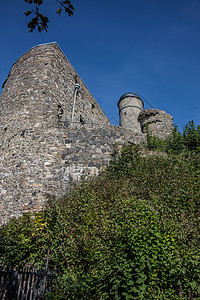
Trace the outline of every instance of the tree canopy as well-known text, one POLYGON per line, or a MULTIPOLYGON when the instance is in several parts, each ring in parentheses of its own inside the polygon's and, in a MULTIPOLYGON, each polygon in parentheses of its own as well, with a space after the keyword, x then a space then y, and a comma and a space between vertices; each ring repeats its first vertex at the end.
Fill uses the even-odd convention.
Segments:
MULTIPOLYGON (((44 2, 44 0, 23 0, 27 3, 31 5, 32 5, 33 8, 31 10, 27 10, 25 13, 25 14, 27 17, 31 15, 32 16, 34 15, 28 24, 29 32, 32 32, 37 28, 39 32, 43 31, 43 30, 47 31, 49 20, 49 18, 41 13, 40 10, 41 6, 44 2)), ((62 11, 63 11, 69 15, 67 16, 72 16, 74 12, 75 9, 70 0, 56 0, 59 6, 58 7, 57 11, 56 11, 58 15, 61 15, 62 11)))

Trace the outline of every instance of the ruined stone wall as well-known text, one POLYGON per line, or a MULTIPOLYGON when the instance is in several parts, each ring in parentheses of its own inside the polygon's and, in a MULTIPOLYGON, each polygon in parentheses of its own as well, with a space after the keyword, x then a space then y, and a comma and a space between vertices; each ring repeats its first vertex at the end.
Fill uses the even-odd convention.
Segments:
POLYGON ((151 134, 161 139, 165 139, 169 137, 172 133, 173 129, 173 120, 172 116, 164 111, 156 109, 147 109, 140 113, 140 114, 138 119, 141 125, 141 129, 144 134, 146 131, 146 126, 148 126, 148 129, 151 134))
MULTIPOLYGON (((64 194, 71 184, 75 183, 83 176, 98 174, 108 164, 114 143, 122 144, 129 142, 135 144, 140 144, 144 142, 145 136, 142 132, 124 129, 118 126, 112 126, 103 111, 98 104, 56 43, 52 43, 34 47, 23 55, 13 66, 7 79, 0 100, 0 224, 5 223, 9 218, 18 216, 25 212, 37 211, 43 207, 46 200, 46 194, 52 194, 58 197, 64 194), (80 88, 77 93, 74 120, 75 124, 71 122, 76 83, 80 83, 80 88)), ((140 121, 143 129, 147 122, 153 132, 162 136, 170 131, 164 127, 171 127, 171 120, 166 113, 156 110, 146 110, 140 114, 140 121)))
POLYGON ((14 64, 6 81, 4 87, 0 100, 1 109, 0 114, 1 122, 1 126, 17 128, 26 129, 33 126, 36 128, 41 126, 46 127, 57 126, 61 120, 71 121, 75 89, 74 84, 79 82, 80 88, 77 95, 74 121, 80 122, 80 117, 85 121, 110 124, 110 122, 98 104, 56 43, 40 45, 33 48, 27 52, 14 64))
POLYGON ((21 215, 23 212, 36 211, 42 208, 46 200, 46 192, 56 196, 60 196, 64 194, 71 184, 76 183, 83 176, 90 174, 94 175, 107 165, 115 143, 121 144, 128 141, 135 144, 141 143, 144 136, 121 130, 118 126, 106 126, 98 128, 86 128, 81 124, 77 124, 75 128, 64 127, 40 128, 30 128, 14 132, 1 130, 0 159, 0 223, 6 222, 8 218, 21 215))
MULTIPOLYGON (((76 180, 80 173, 82 174, 86 167, 91 168, 91 157, 96 153, 92 147, 89 152, 85 144, 89 139, 89 133, 84 135, 84 140, 78 141, 76 125, 69 125, 67 121, 71 121, 75 90, 75 83, 80 83, 80 88, 77 94, 74 121, 91 122, 102 124, 111 124, 98 104, 56 43, 52 43, 34 47, 17 60, 13 66, 7 79, 0 99, 0 217, 0 223, 4 222, 9 217, 21 215, 22 211, 36 210, 41 208, 45 200, 45 193, 51 193, 57 195, 63 194, 66 188, 65 184, 76 180)), ((98 165, 104 163, 100 161, 98 165)))

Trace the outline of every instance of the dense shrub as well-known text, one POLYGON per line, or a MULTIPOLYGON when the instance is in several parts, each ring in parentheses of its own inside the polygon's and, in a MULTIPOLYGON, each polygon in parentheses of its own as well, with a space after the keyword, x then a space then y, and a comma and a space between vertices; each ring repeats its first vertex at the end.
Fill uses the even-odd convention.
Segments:
POLYGON ((172 153, 179 154, 184 151, 187 150, 193 151, 196 150, 200 151, 200 125, 196 126, 194 122, 195 121, 189 121, 183 128, 183 134, 179 131, 177 126, 174 126, 173 132, 172 133, 169 137, 165 139, 161 139, 155 136, 153 136, 149 130, 148 126, 146 126, 147 142, 147 147, 151 150, 159 150, 164 151, 168 153, 172 153))
POLYGON ((194 148, 194 149, 200 146, 200 126, 196 126, 194 122, 195 121, 189 121, 189 123, 184 126, 183 131, 183 138, 185 146, 188 147, 194 148))
POLYGON ((28 215, 10 222, 0 230, 1 238, 0 243, 1 261, 14 263, 18 265, 28 262, 40 265, 45 263, 47 247, 51 249, 50 263, 58 269, 59 273, 52 297, 56 299, 198 299, 200 295, 200 262, 199 223, 200 219, 199 210, 200 188, 200 153, 189 152, 178 155, 142 157, 138 148, 128 145, 123 147, 121 152, 115 151, 107 171, 92 179, 84 181, 61 199, 49 198, 45 210, 33 216, 28 215))

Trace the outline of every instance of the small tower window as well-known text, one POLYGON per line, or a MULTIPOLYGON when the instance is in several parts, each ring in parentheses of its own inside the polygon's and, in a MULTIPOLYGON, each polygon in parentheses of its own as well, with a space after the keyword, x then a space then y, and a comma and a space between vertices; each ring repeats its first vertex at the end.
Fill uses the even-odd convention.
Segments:
POLYGON ((59 123, 61 120, 64 112, 62 106, 59 104, 58 103, 57 110, 57 116, 59 123))

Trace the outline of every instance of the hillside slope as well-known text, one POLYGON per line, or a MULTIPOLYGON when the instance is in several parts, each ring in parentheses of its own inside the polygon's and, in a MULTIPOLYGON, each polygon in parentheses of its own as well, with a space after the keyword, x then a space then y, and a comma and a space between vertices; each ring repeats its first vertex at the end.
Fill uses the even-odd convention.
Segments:
POLYGON ((200 234, 199 230, 200 214, 200 152, 184 152, 179 155, 158 156, 158 155, 143 157, 138 149, 129 145, 123 147, 122 152, 115 151, 109 166, 106 171, 96 177, 82 182, 64 197, 60 199, 49 198, 45 210, 33 216, 25 215, 17 220, 13 220, 0 229, 0 250, 2 254, 0 263, 20 265, 27 263, 44 264, 47 248, 50 247, 51 254, 49 263, 54 266, 60 271, 54 290, 54 299, 200 299, 200 234))

